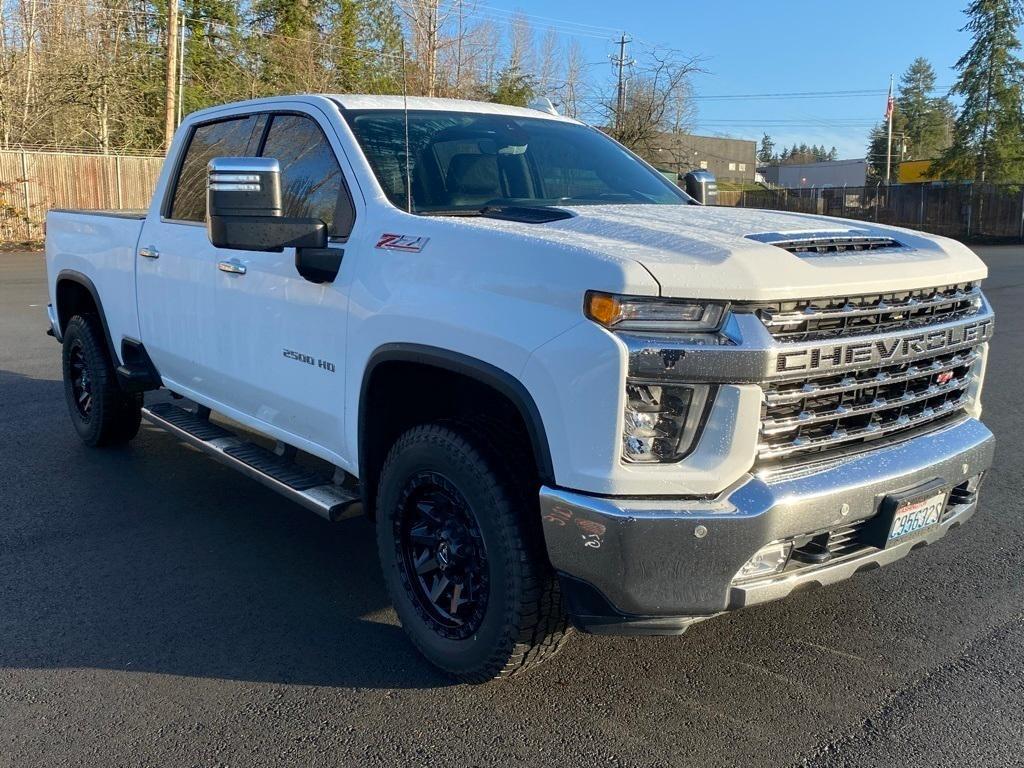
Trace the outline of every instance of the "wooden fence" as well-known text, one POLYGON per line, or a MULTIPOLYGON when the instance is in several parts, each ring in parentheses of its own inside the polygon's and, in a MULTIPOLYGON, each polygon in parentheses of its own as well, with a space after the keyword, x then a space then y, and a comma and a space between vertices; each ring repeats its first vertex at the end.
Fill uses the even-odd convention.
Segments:
POLYGON ((140 209, 148 207, 163 161, 163 156, 108 155, 46 151, 0 150, 0 243, 38 242, 43 239, 45 215, 50 208, 140 209))

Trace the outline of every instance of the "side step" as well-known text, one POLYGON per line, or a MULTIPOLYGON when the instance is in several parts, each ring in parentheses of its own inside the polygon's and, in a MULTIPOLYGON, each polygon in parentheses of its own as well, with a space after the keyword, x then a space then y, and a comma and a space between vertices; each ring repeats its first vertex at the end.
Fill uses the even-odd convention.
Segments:
POLYGON ((159 403, 142 408, 142 415, 150 423, 165 430, 223 463, 258 481, 330 521, 334 521, 359 515, 362 511, 359 496, 355 491, 341 486, 320 473, 297 464, 271 451, 243 439, 231 431, 209 421, 206 409, 200 408, 198 413, 184 409, 170 403, 159 403))

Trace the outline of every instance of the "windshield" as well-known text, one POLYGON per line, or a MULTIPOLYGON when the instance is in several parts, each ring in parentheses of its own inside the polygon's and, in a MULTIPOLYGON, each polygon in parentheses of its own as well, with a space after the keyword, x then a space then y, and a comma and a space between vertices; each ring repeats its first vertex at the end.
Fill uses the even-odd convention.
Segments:
MULTIPOLYGON (((690 198, 601 132, 583 125, 540 118, 526 118, 484 114, 429 111, 408 112, 409 156, 413 213, 440 214, 474 213, 490 207, 511 206, 546 207, 564 205, 612 204, 686 204, 690 198)), ((407 206, 405 115, 401 110, 389 111, 346 112, 347 119, 383 189, 393 204, 404 210, 407 206)))

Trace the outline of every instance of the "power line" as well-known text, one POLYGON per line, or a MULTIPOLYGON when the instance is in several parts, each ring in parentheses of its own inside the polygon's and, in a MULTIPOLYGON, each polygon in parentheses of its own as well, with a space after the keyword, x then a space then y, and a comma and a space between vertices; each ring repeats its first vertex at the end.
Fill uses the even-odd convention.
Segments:
POLYGON ((498 8, 477 3, 466 11, 467 15, 489 15, 500 20, 514 21, 519 18, 541 22, 537 26, 544 26, 563 31, 567 34, 606 39, 620 30, 614 28, 540 15, 498 8))
MULTIPOLYGON (((729 94, 717 94, 692 96, 693 100, 708 101, 748 100, 755 99, 804 99, 833 98, 856 98, 872 96, 884 96, 888 93, 887 89, 859 89, 855 90, 827 91, 814 91, 779 93, 729 94)), ((938 87, 931 89, 929 93, 949 92, 951 87, 938 87)))

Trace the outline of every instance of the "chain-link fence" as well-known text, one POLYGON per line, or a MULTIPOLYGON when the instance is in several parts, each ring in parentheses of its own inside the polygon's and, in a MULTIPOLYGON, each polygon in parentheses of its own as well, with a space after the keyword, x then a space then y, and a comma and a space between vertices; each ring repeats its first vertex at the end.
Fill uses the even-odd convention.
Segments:
POLYGON ((791 189, 766 189, 740 192, 733 204, 742 207, 782 210, 817 214, 890 224, 963 239, 1024 241, 1024 185, 964 184, 910 184, 906 185, 791 189))

